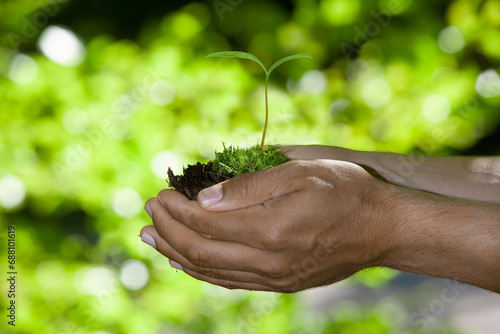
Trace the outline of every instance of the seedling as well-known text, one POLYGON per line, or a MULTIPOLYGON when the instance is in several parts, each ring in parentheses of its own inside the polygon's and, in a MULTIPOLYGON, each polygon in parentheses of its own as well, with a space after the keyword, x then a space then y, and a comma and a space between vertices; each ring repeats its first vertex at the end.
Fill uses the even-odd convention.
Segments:
POLYGON ((262 138, 260 148, 263 149, 267 130, 268 122, 268 117, 269 113, 268 108, 268 83, 271 72, 279 66, 288 61, 296 59, 304 58, 308 58, 313 59, 309 55, 303 54, 297 54, 285 57, 277 61, 273 64, 267 69, 259 59, 255 56, 249 53, 237 51, 224 51, 210 54, 205 58, 212 57, 225 57, 247 59, 251 60, 259 64, 263 69, 266 75, 265 80, 265 105, 266 111, 265 116, 265 120, 262 138))
POLYGON ((273 64, 267 69, 259 59, 251 54, 243 52, 226 51, 209 54, 207 57, 227 57, 247 59, 251 60, 259 64, 263 69, 266 75, 265 82, 265 104, 266 112, 261 144, 245 149, 224 146, 223 152, 216 152, 214 159, 206 164, 197 163, 196 165, 188 165, 188 167, 183 169, 183 175, 174 175, 171 169, 168 169, 168 182, 171 187, 184 194, 192 200, 196 200, 198 192, 203 189, 227 180, 237 175, 265 169, 277 166, 290 160, 291 159, 281 156, 275 147, 264 146, 268 123, 268 85, 269 77, 273 70, 284 63, 290 60, 304 58, 312 58, 304 54, 297 54, 282 58, 273 64))

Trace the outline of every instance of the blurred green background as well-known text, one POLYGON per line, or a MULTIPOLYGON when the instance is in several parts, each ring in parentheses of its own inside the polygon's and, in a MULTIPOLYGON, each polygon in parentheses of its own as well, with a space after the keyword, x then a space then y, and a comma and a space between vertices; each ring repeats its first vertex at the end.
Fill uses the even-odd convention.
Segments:
MULTIPOLYGON (((0 5, 0 214, 2 255, 6 247, 7 225, 15 225, 17 233, 18 307, 16 333, 156 333, 389 333, 414 332, 463 333, 447 319, 438 319, 427 324, 408 320, 414 310, 394 301, 389 308, 348 301, 313 307, 307 293, 289 295, 227 290, 197 281, 169 267, 168 261, 138 239, 139 229, 151 221, 143 211, 143 203, 164 187, 167 166, 179 172, 184 164, 207 161, 224 143, 245 146, 258 144, 264 119, 263 74, 259 66, 248 61, 203 58, 212 51, 237 50, 252 52, 267 65, 288 54, 307 53, 314 60, 298 60, 279 67, 271 76, 269 142, 284 144, 326 144, 358 149, 429 155, 499 154, 500 92, 500 1, 324 0, 267 1, 223 0, 194 2, 150 1, 59 1, 1 0, 0 5)), ((403 274, 387 270, 370 270, 338 284, 337 288, 383 291, 403 274)), ((1 307, 7 305, 6 285, 2 284, 1 307)), ((404 297, 411 301, 425 286, 404 297)), ((11 331, 3 315, 0 327, 11 331)), ((2 257, 3 276, 7 270, 2 257)))

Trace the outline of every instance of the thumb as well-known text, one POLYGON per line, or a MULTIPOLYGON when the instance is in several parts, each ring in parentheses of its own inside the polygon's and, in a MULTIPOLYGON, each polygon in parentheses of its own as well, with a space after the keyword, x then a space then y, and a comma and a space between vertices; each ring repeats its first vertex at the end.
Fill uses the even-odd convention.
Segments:
POLYGON ((290 168, 293 168, 294 162, 289 162, 282 165, 272 168, 256 172, 243 174, 237 176, 231 179, 202 190, 198 195, 197 199, 202 208, 211 211, 226 211, 244 208, 260 204, 270 199, 285 195, 298 188, 298 178, 293 176, 294 173, 290 173, 290 168))

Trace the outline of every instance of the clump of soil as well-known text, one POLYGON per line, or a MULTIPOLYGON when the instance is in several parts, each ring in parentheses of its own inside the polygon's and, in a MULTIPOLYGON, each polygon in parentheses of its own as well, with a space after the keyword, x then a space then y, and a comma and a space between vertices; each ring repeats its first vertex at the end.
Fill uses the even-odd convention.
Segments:
POLYGON ((195 165, 188 165, 188 167, 183 169, 183 175, 175 175, 169 167, 167 174, 168 176, 168 182, 171 187, 185 195, 192 200, 196 200, 199 192, 204 189, 216 184, 227 180, 233 177, 234 173, 229 173, 223 172, 217 173, 212 170, 213 165, 211 161, 206 164, 202 164, 199 162, 195 165))
POLYGON ((206 164, 197 163, 196 165, 188 165, 188 167, 183 169, 183 175, 175 175, 169 167, 168 172, 168 177, 167 181, 171 187, 185 195, 192 200, 196 200, 198 194, 201 190, 216 184, 227 180, 239 174, 249 173, 274 167, 291 160, 289 158, 282 156, 276 146, 266 146, 262 148, 258 145, 249 148, 227 147, 223 144, 224 148, 222 152, 215 152, 215 158, 206 164))

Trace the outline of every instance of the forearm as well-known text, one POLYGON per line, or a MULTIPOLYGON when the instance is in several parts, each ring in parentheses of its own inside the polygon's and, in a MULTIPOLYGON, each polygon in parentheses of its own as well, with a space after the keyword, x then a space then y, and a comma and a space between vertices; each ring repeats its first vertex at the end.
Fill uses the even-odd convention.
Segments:
POLYGON ((373 169, 388 181, 400 185, 451 197, 495 203, 500 203, 500 157, 435 157, 413 156, 389 153, 367 152, 344 150, 342 153, 348 161, 373 169))
POLYGON ((484 288, 495 292, 500 293, 500 205, 495 204, 454 199, 394 186, 388 199, 393 201, 397 198, 392 215, 394 220, 393 241, 393 246, 382 260, 384 266, 412 273, 455 280, 484 288))

